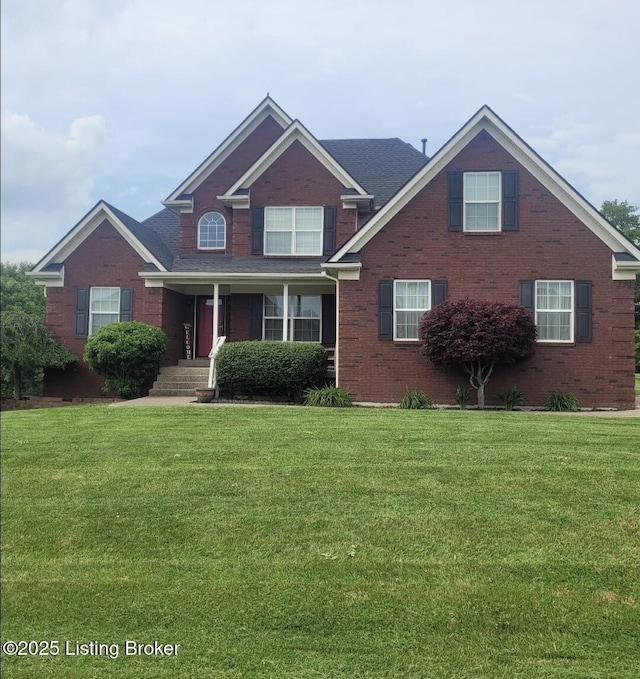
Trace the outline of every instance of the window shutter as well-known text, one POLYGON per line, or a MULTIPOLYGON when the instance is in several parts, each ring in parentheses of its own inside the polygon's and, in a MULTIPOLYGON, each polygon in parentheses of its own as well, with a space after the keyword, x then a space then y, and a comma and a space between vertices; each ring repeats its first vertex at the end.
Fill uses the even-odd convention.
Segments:
POLYGON ((264 207, 253 207, 251 210, 251 217, 252 221, 251 226, 251 255, 263 255, 264 227, 264 207))
POLYGON ((575 281, 575 303, 576 307, 575 314, 575 342, 592 342, 592 285, 591 281, 575 281))
POLYGON ((263 295, 259 294, 250 295, 250 323, 249 340, 262 340, 263 301, 263 295))
POLYGON ((445 301, 447 296, 447 280, 436 280, 431 282, 431 308, 445 301))
POLYGON ((393 280, 381 280, 379 283, 379 303, 378 307, 379 327, 379 334, 378 338, 381 340, 393 340, 393 280))
POLYGON ((120 321, 130 321, 133 319, 132 312, 132 304, 133 288, 121 288, 120 295, 120 321))
POLYGON ((322 339, 321 337, 322 344, 331 345, 335 345, 336 339, 336 296, 333 294, 323 294, 321 298, 322 306, 322 339))
POLYGON ((517 171, 507 171, 502 173, 502 231, 516 231, 518 228, 518 175, 517 171))
POLYGON ((85 338, 88 336, 89 320, 89 287, 76 287, 76 303, 75 326, 75 338, 85 338))
POLYGON ((463 172, 460 171, 448 172, 448 231, 463 231, 463 172))
POLYGON ((524 280, 519 282, 519 289, 520 305, 527 309, 535 317, 535 282, 532 280, 524 280))
POLYGON ((335 238, 336 216, 336 207, 332 206, 325 206, 324 211, 323 247, 323 255, 327 256, 332 255, 335 250, 335 238))

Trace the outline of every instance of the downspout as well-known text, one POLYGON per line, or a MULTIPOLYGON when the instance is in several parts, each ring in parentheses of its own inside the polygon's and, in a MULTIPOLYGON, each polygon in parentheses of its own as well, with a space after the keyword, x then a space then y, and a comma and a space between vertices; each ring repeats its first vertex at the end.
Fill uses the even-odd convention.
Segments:
POLYGON ((323 269, 323 275, 335 282, 336 298, 336 316, 335 320, 336 334, 336 338, 334 352, 335 382, 337 387, 339 387, 339 326, 340 328, 339 320, 340 316, 339 309, 339 279, 330 275, 323 269))

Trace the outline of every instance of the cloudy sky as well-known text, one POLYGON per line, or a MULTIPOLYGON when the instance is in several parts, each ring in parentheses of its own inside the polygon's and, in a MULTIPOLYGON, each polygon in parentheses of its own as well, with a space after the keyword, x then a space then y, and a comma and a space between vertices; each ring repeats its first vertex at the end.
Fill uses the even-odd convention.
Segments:
POLYGON ((139 220, 161 209, 161 203, 268 93, 291 117, 299 119, 318 138, 399 137, 421 149, 420 138, 427 137, 430 156, 484 104, 488 104, 595 206, 614 197, 640 206, 640 2, 636 0, 456 0, 224 0, 2 0, 2 174, 2 261, 38 261, 101 197, 139 220))

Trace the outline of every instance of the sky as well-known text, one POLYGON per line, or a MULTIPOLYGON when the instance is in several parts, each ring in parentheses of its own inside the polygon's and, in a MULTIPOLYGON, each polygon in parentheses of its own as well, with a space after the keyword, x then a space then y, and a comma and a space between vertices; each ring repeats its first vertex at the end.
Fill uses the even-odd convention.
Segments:
POLYGON ((36 263, 102 198, 140 221, 163 208, 161 203, 235 128, 269 94, 292 118, 300 120, 317 139, 399 137, 421 150, 421 138, 428 138, 427 155, 432 155, 485 103, 598 209, 604 199, 619 199, 640 206, 640 2, 636 0, 459 0, 450 3, 421 0, 147 0, 1 0, 1 261, 36 263))

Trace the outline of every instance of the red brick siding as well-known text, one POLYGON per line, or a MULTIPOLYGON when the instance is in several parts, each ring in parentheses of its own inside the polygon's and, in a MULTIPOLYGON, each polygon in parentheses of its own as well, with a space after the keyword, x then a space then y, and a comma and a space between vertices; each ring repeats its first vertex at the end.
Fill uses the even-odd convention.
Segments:
POLYGON ((453 403, 456 384, 467 384, 465 373, 439 372, 421 355, 419 344, 377 340, 377 313, 378 281, 382 279, 447 279, 449 298, 458 299, 467 296, 519 303, 518 281, 525 279, 584 279, 593 281, 593 343, 569 345, 537 345, 535 358, 511 369, 497 369, 488 386, 487 404, 495 403, 492 396, 514 381, 526 395, 528 405, 542 404, 550 390, 570 390, 577 394, 583 406, 631 407, 634 402, 633 379, 633 281, 611 281, 611 253, 607 247, 486 133, 482 133, 418 194, 362 251, 363 266, 360 281, 342 281, 340 287, 340 383, 361 400, 388 402, 400 401, 407 388, 421 388, 438 402, 453 403), (447 170, 475 171, 517 169, 519 173, 519 231, 485 235, 447 231, 447 170))

